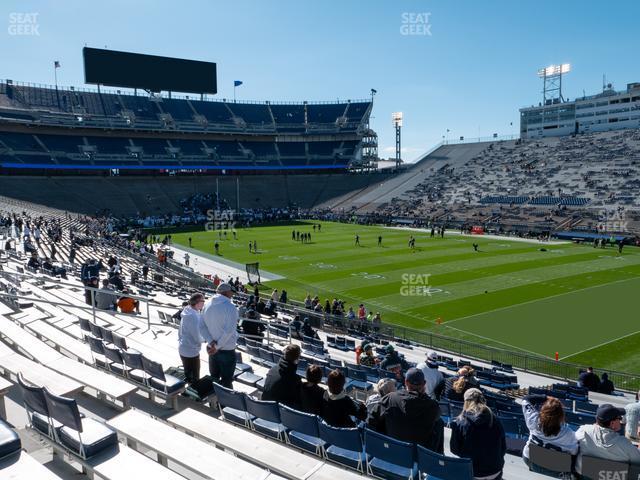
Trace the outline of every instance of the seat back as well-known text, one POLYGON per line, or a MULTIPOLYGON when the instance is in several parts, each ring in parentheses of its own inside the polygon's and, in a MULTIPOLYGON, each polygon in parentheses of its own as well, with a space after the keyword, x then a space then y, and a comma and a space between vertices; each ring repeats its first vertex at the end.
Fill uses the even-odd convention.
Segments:
POLYGON ((583 478, 591 480, 610 479, 627 479, 629 471, 629 464, 625 462, 619 462, 595 457, 583 455, 581 460, 582 462, 581 473, 583 478))
POLYGON ((366 382, 368 381, 366 372, 362 370, 353 368, 348 368, 347 371, 347 376, 349 379, 359 381, 366 382))
POLYGON ((529 458, 532 463, 543 468, 554 472, 563 473, 571 472, 572 462, 571 454, 564 452, 560 452, 556 450, 546 449, 532 442, 529 445, 529 458))
POLYGON ((96 337, 89 336, 87 338, 91 352, 101 355, 104 355, 104 346, 102 342, 99 338, 94 338, 96 337))
POLYGON ((304 413, 284 405, 279 405, 281 422, 286 427, 291 430, 314 437, 319 437, 319 432, 318 427, 317 416, 312 414, 304 413))
POLYGON ((49 412, 51 417, 63 425, 79 432, 82 432, 82 423, 77 404, 75 399, 68 398, 56 395, 48 391, 46 387, 44 389, 44 394, 49 412))
POLYGON ((112 333, 112 343, 119 348, 124 351, 128 350, 127 346, 126 339, 123 337, 115 333, 112 333))
POLYGON ((249 396, 245 396, 246 407, 246 411, 252 415, 260 419, 276 423, 280 423, 281 422, 279 409, 276 401, 267 401, 257 400, 249 396))
POLYGON ((99 339, 103 338, 102 337, 102 331, 101 327, 91 322, 89 322, 90 330, 93 336, 99 339))
POLYGON ((146 374, 147 374, 151 377, 158 379, 164 382, 166 379, 164 371, 162 365, 159 363, 151 360, 142 355, 141 357, 143 368, 146 374))
POLYGON ((129 368, 139 370, 144 370, 142 359, 142 354, 138 353, 128 352, 125 350, 121 350, 121 354, 125 364, 129 368))
POLYGON ((102 327, 101 326, 102 332, 102 337, 105 343, 113 344, 113 335, 112 331, 106 328, 102 327))
POLYGON ((407 442, 400 441, 382 434, 378 433, 367 428, 364 434, 365 453, 369 457, 373 457, 406 468, 412 468, 414 463, 414 444, 407 442))
POLYGON ((104 345, 104 354, 107 359, 112 362, 118 364, 124 364, 124 362, 121 354, 119 349, 110 347, 106 345, 104 345))
POLYGON ((471 459, 465 458, 446 457, 430 450, 418 444, 417 449, 417 461, 420 474, 442 479, 469 480, 473 480, 473 469, 471 459))
POLYGON ((79 318, 79 324, 82 331, 91 332, 91 328, 89 320, 88 320, 84 318, 79 318))
POLYGON ((520 425, 518 419, 512 416, 511 417, 507 416, 497 416, 502 425, 506 435, 515 436, 520 436, 521 432, 520 431, 520 425))
POLYGON ((358 428, 339 428, 328 425, 326 422, 319 418, 318 419, 319 437, 329 444, 348 450, 362 452, 363 448, 361 432, 358 428))
POLYGON ((49 416, 49 412, 45 397, 44 390, 43 388, 28 383, 24 378, 21 372, 19 372, 17 377, 20 390, 22 394, 24 404, 27 410, 38 413, 42 415, 49 416))
POLYGON ((243 411, 247 411, 244 393, 235 391, 227 388, 215 382, 213 385, 217 400, 221 408, 228 407, 243 411))

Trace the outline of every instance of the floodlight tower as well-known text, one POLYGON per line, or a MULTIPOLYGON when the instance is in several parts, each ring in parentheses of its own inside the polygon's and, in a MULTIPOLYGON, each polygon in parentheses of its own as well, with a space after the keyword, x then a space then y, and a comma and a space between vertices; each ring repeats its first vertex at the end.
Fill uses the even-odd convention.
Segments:
POLYGON ((401 155, 401 129, 403 121, 403 112, 393 112, 392 115, 392 121, 395 128, 396 144, 396 154, 395 158, 396 164, 396 168, 399 168, 402 162, 401 155))
POLYGON ((552 65, 538 70, 538 76, 543 79, 543 105, 550 103, 555 103, 554 100, 557 99, 564 101, 562 94, 562 75, 571 71, 571 65, 567 63, 559 65, 552 65))

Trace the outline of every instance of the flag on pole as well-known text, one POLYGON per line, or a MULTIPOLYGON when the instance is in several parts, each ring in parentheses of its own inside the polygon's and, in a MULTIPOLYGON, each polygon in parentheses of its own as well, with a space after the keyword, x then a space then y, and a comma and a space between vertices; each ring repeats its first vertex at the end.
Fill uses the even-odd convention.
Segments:
POLYGON ((55 62, 54 60, 54 68, 56 68, 56 69, 61 67, 60 62, 56 60, 55 62))
POLYGON ((238 80, 235 80, 234 83, 234 87, 235 87, 239 86, 243 84, 243 82, 238 80))

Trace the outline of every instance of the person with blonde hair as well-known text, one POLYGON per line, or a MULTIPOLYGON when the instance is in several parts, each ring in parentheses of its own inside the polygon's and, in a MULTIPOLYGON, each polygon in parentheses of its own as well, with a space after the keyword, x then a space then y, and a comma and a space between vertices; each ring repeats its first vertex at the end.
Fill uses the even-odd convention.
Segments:
POLYGON ((471 388, 478 388, 479 384, 475 376, 475 370, 469 366, 464 366, 458 370, 456 377, 451 377, 445 380, 444 397, 450 400, 462 402, 464 401, 464 395, 465 391, 471 388))
POLYGON ((374 386, 374 393, 368 397, 365 403, 368 412, 370 413, 381 400, 384 396, 392 392, 395 392, 397 389, 395 380, 390 378, 381 378, 374 386))
POLYGON ((462 458, 468 458, 472 459, 474 479, 495 480, 502 478, 502 472, 504 465, 504 457, 506 453, 506 441, 504 429, 500 421, 487 405, 483 394, 478 388, 470 388, 463 393, 464 403, 462 412, 456 417, 451 426, 452 430, 450 444, 451 452, 462 458))

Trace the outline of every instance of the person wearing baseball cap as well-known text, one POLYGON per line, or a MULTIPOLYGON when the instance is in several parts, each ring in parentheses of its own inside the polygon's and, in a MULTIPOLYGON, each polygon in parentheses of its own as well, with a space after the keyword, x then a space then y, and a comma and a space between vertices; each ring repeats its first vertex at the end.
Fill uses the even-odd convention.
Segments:
POLYGON ((624 463, 640 464, 640 451, 625 437, 618 434, 626 411, 610 404, 603 404, 598 407, 596 414, 596 423, 589 425, 583 425, 577 430, 576 435, 579 445, 579 453, 576 463, 576 469, 578 473, 582 473, 582 456, 586 455, 624 463))
POLYGON ((444 450, 444 423, 441 419, 439 404, 428 396, 425 392, 425 378, 423 373, 420 369, 413 367, 408 370, 405 376, 405 389, 389 393, 383 397, 380 401, 371 411, 367 422, 369 427, 376 431, 406 442, 416 443, 434 451, 442 454, 444 450))
POLYGON ((237 329, 239 315, 237 307, 231 302, 235 289, 227 282, 218 284, 215 295, 205 303, 202 313, 203 322, 201 334, 207 343, 207 351, 209 355, 209 369, 213 382, 219 383, 228 388, 232 388, 233 377, 236 364, 235 350, 238 336, 237 329))
POLYGON ((427 354, 426 361, 422 362, 417 365, 418 369, 422 370, 425 377, 426 385, 426 393, 435 400, 438 400, 439 395, 444 387, 444 377, 438 368, 438 354, 432 351, 427 354))

